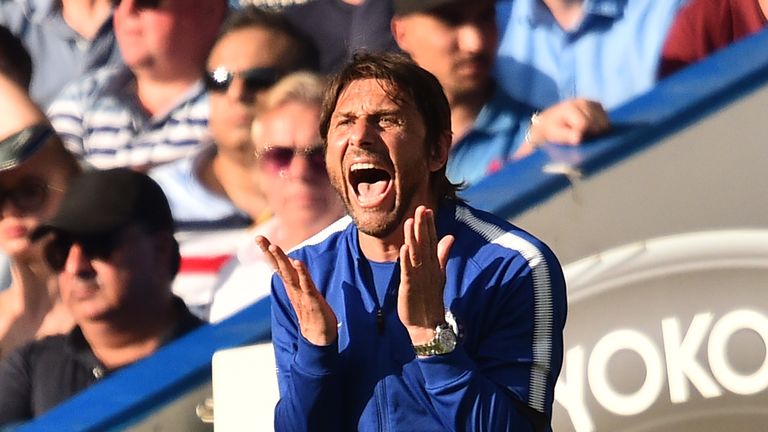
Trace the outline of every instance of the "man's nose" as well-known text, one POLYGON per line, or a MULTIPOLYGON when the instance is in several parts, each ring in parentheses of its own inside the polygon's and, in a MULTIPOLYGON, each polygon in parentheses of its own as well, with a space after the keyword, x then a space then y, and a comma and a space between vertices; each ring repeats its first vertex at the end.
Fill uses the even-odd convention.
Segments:
POLYGON ((460 49, 465 52, 474 53, 482 52, 485 48, 488 42, 485 34, 482 29, 476 23, 468 23, 461 26, 458 32, 458 41, 460 49))
POLYGON ((248 90, 244 80, 239 76, 237 76, 232 79, 232 81, 226 91, 226 95, 231 101, 236 102, 252 102, 255 97, 255 92, 251 94, 248 90))
POLYGON ((81 245, 77 243, 73 243, 68 253, 63 272, 83 278, 88 278, 95 275, 95 271, 88 256, 81 245))
POLYGON ((6 217, 20 216, 24 213, 6 197, 0 201, 0 220, 6 217))
POLYGON ((374 128, 369 119, 361 118, 356 120, 350 129, 349 143, 358 147, 372 144, 374 141, 373 136, 374 132, 374 128))

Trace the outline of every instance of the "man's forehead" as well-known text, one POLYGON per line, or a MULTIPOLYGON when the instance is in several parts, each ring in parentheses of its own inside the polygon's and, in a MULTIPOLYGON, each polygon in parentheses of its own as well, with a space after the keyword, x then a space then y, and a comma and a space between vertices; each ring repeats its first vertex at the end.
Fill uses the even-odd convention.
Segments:
POLYGON ((335 113, 361 110, 368 111, 397 110, 414 105, 408 93, 402 90, 396 83, 386 80, 371 78, 364 78, 351 81, 340 93, 336 105, 335 113))

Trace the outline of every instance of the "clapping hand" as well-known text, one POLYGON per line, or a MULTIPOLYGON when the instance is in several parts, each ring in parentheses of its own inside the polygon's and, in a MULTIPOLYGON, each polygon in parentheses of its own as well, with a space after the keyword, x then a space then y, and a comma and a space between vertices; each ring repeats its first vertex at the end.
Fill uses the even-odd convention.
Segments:
POLYGON ((258 236, 255 241, 264 253, 271 265, 277 272, 283 283, 290 302, 297 316, 301 333, 305 339, 315 345, 326 346, 336 341, 338 335, 337 330, 337 318, 330 306, 317 289, 304 263, 288 257, 279 246, 271 244, 269 240, 262 236, 258 236))
POLYGON ((454 240, 453 236, 448 235, 437 241, 434 212, 420 205, 416 210, 413 218, 407 219, 404 224, 404 244, 400 249, 400 259, 401 273, 398 297, 398 314, 401 321, 408 331, 414 345, 420 345, 429 342, 434 336, 434 331, 437 326, 445 321, 445 308, 443 300, 443 293, 446 279, 445 268, 449 252, 454 240))

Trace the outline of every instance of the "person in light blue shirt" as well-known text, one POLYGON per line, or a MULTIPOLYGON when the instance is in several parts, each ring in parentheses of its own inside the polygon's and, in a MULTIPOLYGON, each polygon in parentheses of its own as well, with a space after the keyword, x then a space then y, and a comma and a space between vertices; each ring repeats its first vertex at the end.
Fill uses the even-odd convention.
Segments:
POLYGON ((505 92, 496 90, 482 108, 470 130, 452 146, 450 157, 447 166, 447 177, 455 182, 463 181, 469 184, 474 184, 485 176, 498 170, 509 158, 513 157, 522 147, 529 124, 529 119, 534 112, 534 108, 510 98, 505 92))
POLYGON ((609 127, 607 116, 599 104, 583 99, 568 100, 548 108, 537 114, 535 123, 531 122, 535 108, 514 98, 494 83, 491 74, 498 38, 493 0, 435 0, 430 2, 394 1, 395 16, 392 21, 393 36, 400 47, 419 65, 437 77, 444 89, 450 105, 453 139, 447 167, 448 178, 452 181, 472 185, 510 161, 524 157, 546 142, 577 145, 586 137, 601 133, 609 127))
POLYGON ((112 23, 112 2, 108 0, 89 1, 65 0, 9 0, 0 2, 0 24, 4 25, 22 40, 33 60, 34 72, 30 90, 31 97, 42 107, 47 107, 59 93, 65 85, 86 73, 106 65, 113 65, 121 63, 121 56, 115 40, 112 23))
POLYGON ((685 0, 502 0, 497 3, 497 20, 501 34, 494 74, 500 86, 516 99, 540 108, 574 97, 582 97, 600 102, 607 110, 615 107, 651 88, 655 82, 663 42, 677 12, 685 0))

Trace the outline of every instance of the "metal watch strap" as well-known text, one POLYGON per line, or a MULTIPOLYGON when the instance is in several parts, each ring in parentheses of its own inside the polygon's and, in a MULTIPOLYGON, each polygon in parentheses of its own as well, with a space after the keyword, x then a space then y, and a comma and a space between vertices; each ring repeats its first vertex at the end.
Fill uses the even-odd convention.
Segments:
POLYGON ((439 341, 436 333, 432 340, 425 344, 419 345, 413 345, 413 348, 417 356, 430 356, 438 354, 437 348, 439 347, 439 341))

